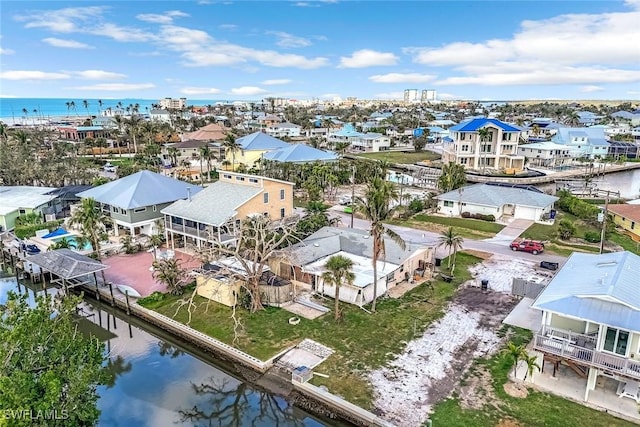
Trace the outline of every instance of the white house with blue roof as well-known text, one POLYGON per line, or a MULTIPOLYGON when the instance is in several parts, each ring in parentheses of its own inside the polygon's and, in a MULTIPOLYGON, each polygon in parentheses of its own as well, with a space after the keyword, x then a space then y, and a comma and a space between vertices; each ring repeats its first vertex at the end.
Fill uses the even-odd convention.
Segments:
POLYGON ((517 149, 523 133, 521 129, 496 119, 484 118, 473 118, 448 129, 453 142, 445 142, 443 146, 442 161, 446 163, 451 162, 462 165, 467 169, 482 171, 489 169, 494 170, 502 170, 511 169, 516 172, 524 169, 524 156, 518 154, 517 149), (484 140, 480 137, 480 129, 486 129, 490 132, 484 140))
POLYGON ((552 137, 551 141, 555 143, 564 145, 568 147, 572 156, 576 158, 585 158, 594 159, 597 155, 603 158, 608 155, 609 147, 609 143, 607 139, 603 128, 591 128, 584 127, 580 128, 560 128, 556 134, 552 137))
POLYGON ((629 395, 640 403, 640 394, 637 387, 640 382, 640 266, 640 257, 628 251, 603 254, 573 253, 533 303, 532 308, 542 312, 541 330, 534 337, 534 349, 542 353, 545 360, 568 365, 579 375, 587 378, 584 400, 588 400, 589 392, 595 389, 599 376, 607 376, 620 381, 619 390, 624 390, 625 385, 630 384, 635 387, 635 396, 629 395))
POLYGON ((334 145, 340 143, 349 143, 351 148, 355 151, 375 152, 388 150, 390 147, 390 139, 388 136, 378 133, 366 133, 358 132, 352 124, 346 124, 339 130, 328 134, 327 139, 328 143, 334 145))

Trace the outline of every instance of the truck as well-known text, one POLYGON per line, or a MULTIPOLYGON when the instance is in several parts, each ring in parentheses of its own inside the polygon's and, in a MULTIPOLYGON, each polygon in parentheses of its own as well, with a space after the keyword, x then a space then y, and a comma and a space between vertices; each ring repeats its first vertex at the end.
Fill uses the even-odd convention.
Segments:
POLYGON ((512 251, 522 251, 532 253, 533 255, 537 255, 544 252, 544 243, 532 240, 516 240, 511 243, 510 247, 512 251))

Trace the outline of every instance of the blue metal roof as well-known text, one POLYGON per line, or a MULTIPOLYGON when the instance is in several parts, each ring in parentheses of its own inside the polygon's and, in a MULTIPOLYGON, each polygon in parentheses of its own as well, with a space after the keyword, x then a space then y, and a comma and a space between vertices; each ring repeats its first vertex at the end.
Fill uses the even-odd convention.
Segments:
POLYGON ((345 124, 341 130, 332 133, 332 135, 338 136, 353 137, 359 137, 364 135, 363 133, 357 132, 353 125, 349 124, 345 124))
POLYGON ((486 126, 491 126, 497 127, 507 132, 519 132, 520 129, 496 119, 484 118, 474 118, 474 119, 461 123, 450 128, 451 131, 466 132, 476 132, 480 129, 486 126))
POLYGON ((202 187, 146 170, 139 172, 102 185, 77 194, 80 198, 93 198, 98 202, 125 209, 129 209, 149 206, 171 202, 181 199, 186 199, 189 194, 194 195, 203 189, 202 187))
POLYGON ((489 206, 499 208, 506 204, 511 204, 530 207, 545 208, 553 204, 558 198, 558 197, 545 194, 520 188, 510 188, 480 183, 465 187, 463 187, 463 191, 455 190, 442 194, 436 197, 438 200, 457 201, 464 203, 485 206, 489 206))
POLYGON ((302 163, 318 161, 333 161, 338 159, 338 157, 335 153, 323 151, 304 144, 290 144, 288 147, 275 150, 264 154, 262 158, 269 160, 281 162, 287 162, 302 163))
POLYGON ((96 131, 103 130, 105 129, 101 126, 79 126, 75 129, 78 131, 96 131))
POLYGON ((640 270, 640 257, 628 251, 603 254, 573 253, 561 269, 538 297, 532 306, 536 309, 555 312, 559 314, 619 328, 640 332, 640 281, 637 277, 640 270))
POLYGON ((251 134, 237 139, 236 142, 240 144, 243 150, 270 150, 287 147, 289 144, 281 140, 261 132, 256 132, 251 134))

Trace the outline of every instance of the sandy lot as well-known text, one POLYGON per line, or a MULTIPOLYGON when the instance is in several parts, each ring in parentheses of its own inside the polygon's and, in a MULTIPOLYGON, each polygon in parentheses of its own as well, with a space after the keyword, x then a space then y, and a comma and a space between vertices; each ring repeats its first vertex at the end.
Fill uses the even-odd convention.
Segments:
POLYGON ((423 336, 409 343, 404 352, 387 366, 371 373, 370 378, 375 394, 374 404, 379 414, 391 422, 405 426, 421 426, 426 420, 434 404, 449 396, 472 363, 474 359, 491 355, 501 347, 503 340, 497 334, 503 320, 519 301, 509 294, 513 276, 533 280, 548 281, 547 273, 536 270, 534 262, 508 257, 500 257, 494 255, 472 269, 475 278, 463 284, 449 306, 444 317, 429 327, 423 336), (481 279, 489 280, 490 291, 483 291, 478 288, 481 279))

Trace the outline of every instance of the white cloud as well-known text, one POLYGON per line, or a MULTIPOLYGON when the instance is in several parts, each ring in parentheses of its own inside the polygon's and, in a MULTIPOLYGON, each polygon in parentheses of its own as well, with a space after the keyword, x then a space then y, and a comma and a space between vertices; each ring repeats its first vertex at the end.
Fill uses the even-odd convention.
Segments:
POLYGON ((413 73, 389 73, 387 74, 370 76, 369 79, 370 80, 377 83, 425 83, 433 81, 437 76, 427 74, 413 73))
POLYGON ((404 93, 402 92, 388 92, 386 93, 379 93, 374 95, 374 98, 377 99, 399 100, 400 100, 404 98, 404 93))
POLYGON ((192 95, 213 94, 217 94, 221 92, 221 90, 216 88, 200 87, 186 87, 181 89, 180 90, 181 93, 187 95, 192 95))
POLYGON ((0 79, 11 80, 56 80, 69 79, 71 76, 65 73, 47 72, 31 70, 13 70, 11 71, 6 71, 0 72, 0 79))
POLYGON ((263 85, 283 85, 291 83, 291 80, 289 79, 268 79, 270 80, 265 80, 260 83, 263 85))
POLYGON ((186 17, 190 16, 188 14, 177 10, 172 11, 168 11, 163 14, 140 14, 136 15, 137 19, 145 22, 163 24, 171 24, 175 18, 186 17))
POLYGON ((594 92, 603 91, 604 89, 603 87, 594 85, 585 85, 587 86, 583 86, 580 88, 580 92, 586 93, 590 93, 594 92))
POLYGON ((224 30, 228 30, 233 31, 238 29, 238 25, 234 24, 222 24, 218 26, 218 28, 224 30))
POLYGON ((120 26, 112 23, 104 23, 104 24, 91 27, 85 31, 91 34, 104 36, 120 42, 143 42, 153 40, 156 38, 153 34, 137 28, 120 26))
POLYGON ((250 96, 262 94, 266 93, 267 91, 261 88, 253 86, 242 86, 244 87, 234 88, 230 90, 231 94, 236 95, 246 96, 250 96))
POLYGON ((101 70, 86 70, 82 71, 69 72, 80 78, 90 80, 106 80, 126 78, 126 74, 105 71, 101 70))
POLYGON ((0 47, 0 55, 9 55, 15 53, 13 50, 0 47))
POLYGON ((465 97, 458 95, 446 93, 438 93, 437 96, 438 99, 443 100, 449 100, 464 99, 465 97))
POLYGON ((42 39, 42 41, 52 46, 56 47, 76 49, 93 49, 94 47, 84 43, 73 40, 56 38, 51 37, 42 39))
POLYGON ((275 36, 279 39, 276 43, 279 47, 286 48, 293 48, 306 47, 312 45, 311 41, 305 38, 296 36, 289 33, 284 32, 280 31, 267 31, 266 34, 275 36))
POLYGON ((99 83, 99 84, 84 86, 73 87, 72 89, 78 90, 91 91, 132 91, 150 89, 154 88, 156 86, 152 83, 142 83, 138 84, 132 83, 99 83))
POLYGON ((399 59, 394 53, 380 52, 368 49, 364 49, 353 52, 350 57, 340 57, 340 68, 359 68, 375 66, 380 66, 395 65, 399 59))
POLYGON ((341 98, 341 95, 337 93, 327 93, 319 96, 319 98, 324 99, 328 99, 341 98))
POLYGON ((626 3, 632 10, 624 12, 593 14, 566 14, 542 20, 526 20, 521 22, 519 30, 509 38, 488 40, 477 43, 457 42, 438 47, 418 47, 404 48, 403 53, 413 56, 414 62, 431 66, 452 66, 457 73, 436 83, 444 85, 530 85, 577 84, 629 83, 639 81, 640 51, 636 45, 640 37, 640 0, 633 0, 626 3))

